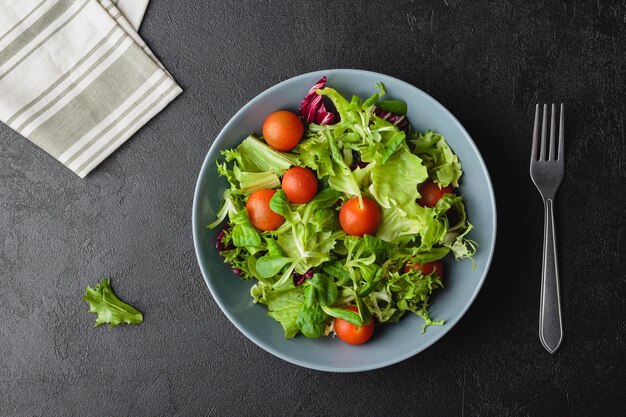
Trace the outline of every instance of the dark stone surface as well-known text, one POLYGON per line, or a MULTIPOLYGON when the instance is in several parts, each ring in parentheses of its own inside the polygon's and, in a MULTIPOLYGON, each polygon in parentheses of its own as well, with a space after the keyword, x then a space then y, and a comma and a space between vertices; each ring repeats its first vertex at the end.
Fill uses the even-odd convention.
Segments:
POLYGON ((474 1, 416 1, 256 2, 195 0, 186 2, 152 1, 140 33, 186 91, 83 181, 4 125, 0 126, 0 416, 250 415, 591 416, 624 415, 625 401, 625 207, 626 6, 623 1, 548 2, 474 1), (254 345, 234 328, 214 303, 197 267, 191 236, 191 204, 196 177, 213 138, 236 110, 261 91, 284 79, 313 70, 345 67, 380 71, 407 81, 431 94, 455 114, 472 135, 490 168, 498 200, 499 234, 494 263, 483 290, 465 317, 440 342, 413 358, 385 369, 359 374, 331 374, 304 369, 279 360, 254 345), (542 203, 527 174, 534 103, 564 101, 567 113, 568 148, 567 173, 555 206, 559 236, 565 340, 554 357, 543 349, 537 337, 542 225, 542 203), (117 293, 145 313, 144 325, 112 329, 92 327, 94 317, 80 299, 85 287, 104 276, 111 276, 117 293))

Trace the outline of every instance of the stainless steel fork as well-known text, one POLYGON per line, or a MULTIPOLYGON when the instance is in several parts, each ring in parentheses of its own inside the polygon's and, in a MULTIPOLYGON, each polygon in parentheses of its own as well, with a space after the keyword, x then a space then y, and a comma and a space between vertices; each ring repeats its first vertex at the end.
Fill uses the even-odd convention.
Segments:
POLYGON ((554 221, 553 206, 556 193, 564 175, 564 106, 560 104, 560 118, 558 143, 555 137, 556 109, 553 103, 551 107, 550 132, 549 143, 547 139, 547 128, 548 106, 544 103, 540 134, 540 108, 538 103, 536 109, 530 167, 530 175, 544 201, 544 232, 543 255, 539 324, 539 336, 542 344, 550 353, 554 353, 561 344, 563 337, 559 283, 559 279, 554 221))

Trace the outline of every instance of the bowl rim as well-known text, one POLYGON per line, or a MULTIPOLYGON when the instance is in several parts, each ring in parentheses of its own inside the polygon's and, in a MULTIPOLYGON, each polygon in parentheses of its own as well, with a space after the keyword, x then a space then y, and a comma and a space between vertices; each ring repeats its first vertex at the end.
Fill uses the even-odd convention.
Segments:
POLYGON ((490 269, 496 244, 497 228, 497 219, 496 200, 489 172, 481 154, 470 135, 454 115, 444 106, 424 91, 409 83, 391 76, 372 71, 356 69, 342 69, 336 68, 305 73, 282 81, 263 91, 249 101, 234 114, 220 131, 211 145, 203 162, 195 187, 192 210, 192 229, 195 253, 205 282, 215 302, 233 325, 251 341, 269 353, 290 363, 307 368, 321 371, 343 373, 368 371, 383 368, 403 361, 425 350, 437 342, 453 328, 466 313, 475 300, 482 287, 490 269), (370 365, 336 368, 294 358, 281 352, 272 346, 261 341, 247 331, 229 311, 215 294, 208 271, 200 251, 200 243, 201 237, 198 233, 199 212, 198 208, 200 200, 201 184, 211 166, 207 163, 215 153, 220 151, 219 145, 226 132, 240 115, 244 113, 251 107, 271 93, 284 85, 315 76, 326 76, 330 78, 333 74, 346 72, 356 73, 374 77, 392 79, 402 85, 413 93, 419 95, 433 106, 438 107, 451 118, 452 123, 456 125, 468 141, 470 146, 478 158, 479 165, 486 174, 489 201, 494 215, 492 221, 491 249, 488 255, 484 271, 477 284, 472 294, 458 316, 446 322, 445 329, 427 344, 408 351, 404 354, 370 365))

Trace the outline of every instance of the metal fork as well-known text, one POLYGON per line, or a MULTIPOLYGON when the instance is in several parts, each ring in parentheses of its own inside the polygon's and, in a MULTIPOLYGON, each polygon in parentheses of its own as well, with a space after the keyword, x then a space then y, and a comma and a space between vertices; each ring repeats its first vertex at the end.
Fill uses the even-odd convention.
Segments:
POLYGON ((556 193, 564 175, 564 108, 561 102, 560 109, 560 116, 558 144, 555 138, 556 109, 553 103, 551 107, 550 132, 549 142, 547 142, 547 128, 548 106, 544 103, 543 110, 543 119, 541 125, 541 137, 539 141, 540 117, 540 108, 538 103, 536 109, 530 167, 530 175, 544 201, 544 235, 539 327, 539 337, 542 344, 548 352, 553 353, 557 350, 563 340, 563 335, 559 289, 559 278, 556 247, 556 239, 554 223, 553 204, 556 193))

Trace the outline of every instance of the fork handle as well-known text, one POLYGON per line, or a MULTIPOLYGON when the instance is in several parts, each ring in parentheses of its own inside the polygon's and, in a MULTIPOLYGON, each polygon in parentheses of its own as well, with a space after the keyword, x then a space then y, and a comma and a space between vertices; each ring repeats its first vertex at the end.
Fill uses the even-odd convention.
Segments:
POLYGON ((563 336, 560 299, 559 290, 559 278, 557 261, 555 229, 554 224, 553 203, 553 199, 545 199, 545 212, 543 258, 541 287, 540 308, 539 335, 541 342, 548 352, 553 353, 557 350, 561 343, 563 336))

